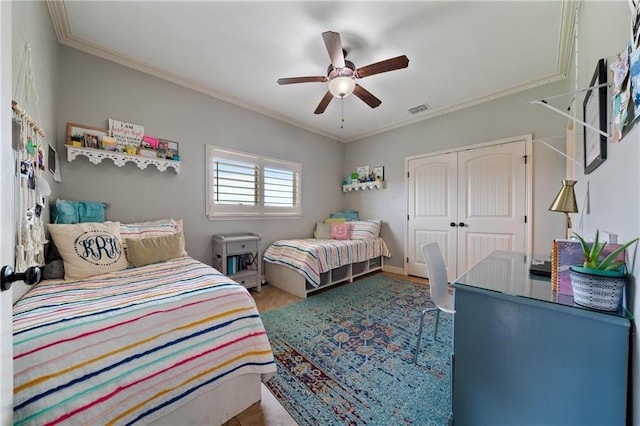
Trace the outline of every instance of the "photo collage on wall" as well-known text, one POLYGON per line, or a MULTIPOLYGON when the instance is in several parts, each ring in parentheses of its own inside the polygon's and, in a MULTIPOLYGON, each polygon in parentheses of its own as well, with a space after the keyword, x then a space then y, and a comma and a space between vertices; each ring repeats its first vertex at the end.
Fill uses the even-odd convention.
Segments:
POLYGON ((612 135, 609 141, 616 142, 623 138, 632 127, 640 116, 640 0, 630 0, 629 5, 632 13, 631 32, 631 38, 623 49, 617 55, 617 59, 609 66, 613 81, 612 90, 612 135))

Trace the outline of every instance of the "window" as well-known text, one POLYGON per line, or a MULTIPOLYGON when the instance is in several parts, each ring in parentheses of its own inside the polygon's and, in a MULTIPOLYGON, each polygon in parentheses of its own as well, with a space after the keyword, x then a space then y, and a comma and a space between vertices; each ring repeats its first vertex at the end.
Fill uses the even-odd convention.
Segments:
POLYGON ((220 148, 207 144, 207 215, 209 219, 271 217, 299 217, 301 213, 301 205, 299 189, 301 185, 301 164, 292 162, 264 157, 258 155, 220 148))

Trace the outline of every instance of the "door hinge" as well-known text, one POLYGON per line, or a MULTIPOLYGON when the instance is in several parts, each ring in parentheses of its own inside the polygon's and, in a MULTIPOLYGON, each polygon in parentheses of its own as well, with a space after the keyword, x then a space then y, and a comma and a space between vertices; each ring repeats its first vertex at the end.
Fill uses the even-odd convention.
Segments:
POLYGON ((410 172, 407 172, 407 178, 411 177, 410 176, 410 172))
POLYGON ((524 164, 527 164, 528 156, 529 155, 525 155, 523 156, 524 162, 524 164))
POLYGON ((407 256, 406 261, 406 263, 409 263, 409 259, 407 256))
POLYGON ((410 219, 410 215, 407 215, 407 221, 411 220, 410 219))
POLYGON ((524 218, 524 223, 527 223, 528 217, 527 219, 527 215, 525 215, 524 218))

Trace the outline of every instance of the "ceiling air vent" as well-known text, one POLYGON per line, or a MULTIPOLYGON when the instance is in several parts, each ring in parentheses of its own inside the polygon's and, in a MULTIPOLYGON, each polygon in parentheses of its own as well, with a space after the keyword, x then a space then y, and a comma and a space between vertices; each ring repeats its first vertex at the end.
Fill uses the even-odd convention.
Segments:
POLYGON ((408 109, 408 112, 411 114, 415 114, 419 112, 425 111, 432 108, 427 104, 425 103, 408 109))

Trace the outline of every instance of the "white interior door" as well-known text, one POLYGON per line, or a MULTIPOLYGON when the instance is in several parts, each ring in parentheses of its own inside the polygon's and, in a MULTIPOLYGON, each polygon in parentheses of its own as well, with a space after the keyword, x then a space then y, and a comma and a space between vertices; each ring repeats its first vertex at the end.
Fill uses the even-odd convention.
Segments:
POLYGON ((517 251, 526 252, 527 226, 525 220, 528 205, 526 179, 527 170, 524 157, 526 153, 526 142, 522 140, 456 152, 408 159, 407 206, 408 215, 407 233, 406 274, 427 277, 421 250, 423 244, 436 242, 440 245, 448 272, 448 279, 452 281, 494 250, 517 251))
POLYGON ((493 251, 497 250, 526 252, 526 226, 525 217, 527 213, 526 162, 525 164, 526 143, 521 141, 458 152, 458 249, 457 256, 458 274, 462 274, 493 251))
POLYGON ((426 278, 426 268, 421 250, 422 245, 433 242, 437 242, 441 249, 448 272, 448 276, 455 276, 457 270, 456 261, 456 228, 450 225, 456 221, 457 215, 457 152, 408 160, 408 233, 407 274, 426 278))

